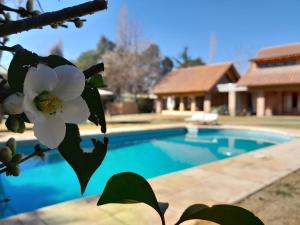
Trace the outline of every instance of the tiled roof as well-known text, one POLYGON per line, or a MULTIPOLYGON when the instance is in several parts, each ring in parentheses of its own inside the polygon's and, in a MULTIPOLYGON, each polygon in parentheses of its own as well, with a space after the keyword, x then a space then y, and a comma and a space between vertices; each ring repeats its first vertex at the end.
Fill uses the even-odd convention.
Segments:
POLYGON ((238 83, 238 85, 246 85, 250 87, 253 86, 268 86, 283 85, 287 85, 300 84, 300 65, 292 65, 290 66, 285 66, 277 67, 265 68, 249 70, 244 76, 242 76, 238 83))
POLYGON ((261 49, 257 54, 256 58, 253 60, 269 59, 288 56, 300 55, 300 43, 294 43, 296 44, 291 44, 287 45, 277 46, 266 48, 261 49))
POLYGON ((202 66, 197 66, 188 68, 180 69, 174 71, 169 74, 156 85, 153 90, 155 94, 181 93, 194 92, 206 92, 212 89, 223 76, 231 69, 234 77, 229 78, 234 82, 238 80, 240 76, 231 63, 224 63, 222 64, 213 64, 202 66))

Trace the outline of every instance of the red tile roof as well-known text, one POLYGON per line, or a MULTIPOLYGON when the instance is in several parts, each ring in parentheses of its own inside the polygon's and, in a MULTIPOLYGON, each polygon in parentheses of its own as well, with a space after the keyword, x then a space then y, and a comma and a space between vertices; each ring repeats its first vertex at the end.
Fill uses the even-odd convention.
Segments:
POLYGON ((180 69, 174 71, 169 74, 156 85, 153 90, 155 94, 181 93, 202 92, 206 92, 211 90, 223 77, 229 70, 232 74, 230 78, 234 83, 238 80, 240 76, 234 67, 232 63, 224 63, 222 64, 213 64, 201 66, 197 66, 188 68, 180 69))
POLYGON ((257 56, 252 60, 258 60, 267 59, 265 60, 276 58, 291 56, 300 55, 300 43, 294 43, 296 44, 291 44, 287 45, 277 46, 266 48, 261 49, 257 54, 257 56))
POLYGON ((300 84, 300 65, 292 65, 290 66, 286 66, 267 68, 254 69, 250 70, 243 76, 241 78, 238 83, 240 85, 246 85, 250 87, 257 86, 268 86, 285 85, 289 85, 300 84))

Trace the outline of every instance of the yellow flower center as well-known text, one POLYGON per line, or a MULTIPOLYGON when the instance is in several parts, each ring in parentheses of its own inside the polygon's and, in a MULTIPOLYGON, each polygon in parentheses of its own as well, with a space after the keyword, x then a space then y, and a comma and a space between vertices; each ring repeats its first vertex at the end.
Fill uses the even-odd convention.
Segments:
POLYGON ((62 101, 55 95, 48 91, 42 91, 36 98, 35 96, 34 102, 38 110, 39 110, 45 113, 53 114, 57 112, 58 110, 62 108, 62 101))

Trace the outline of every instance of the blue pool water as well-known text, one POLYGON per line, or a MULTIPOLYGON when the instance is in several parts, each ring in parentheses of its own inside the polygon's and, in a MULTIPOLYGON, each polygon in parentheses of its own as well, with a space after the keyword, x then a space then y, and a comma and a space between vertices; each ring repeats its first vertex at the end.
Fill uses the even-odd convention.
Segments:
MULTIPOLYGON (((184 128, 175 128, 177 129, 160 130, 110 135, 110 141, 109 150, 103 163, 93 176, 86 191, 85 196, 93 195, 101 193, 109 177, 119 172, 130 171, 138 173, 147 178, 151 178, 164 174, 223 159, 291 140, 286 136, 281 136, 268 133, 235 130, 215 129, 188 130, 184 128)), ((0 198, 8 197, 11 201, 7 203, 0 203, 0 218, 2 218, 23 212, 31 211, 41 207, 81 197, 80 194, 80 188, 76 176, 70 167, 61 157, 55 149, 44 160, 36 159, 28 161, 21 165, 21 177, 12 177, 0 176, 0 198)), ((31 153, 34 142, 24 142, 17 148, 25 153, 31 153)), ((90 139, 92 136, 83 138, 82 147, 88 149, 92 147, 90 139)))

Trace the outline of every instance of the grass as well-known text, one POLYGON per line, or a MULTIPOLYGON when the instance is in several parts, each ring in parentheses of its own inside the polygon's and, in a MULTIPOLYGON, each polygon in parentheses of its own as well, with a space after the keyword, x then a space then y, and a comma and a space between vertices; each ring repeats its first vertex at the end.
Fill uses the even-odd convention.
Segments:
POLYGON ((237 117, 221 116, 220 119, 220 123, 223 124, 237 125, 250 126, 255 126, 281 128, 288 128, 299 129, 300 127, 300 116, 283 116, 263 117, 248 116, 242 117, 237 117))
MULTIPOLYGON (((264 117, 260 118, 253 116, 239 116, 235 117, 225 116, 220 116, 219 124, 228 125, 251 126, 255 126, 275 128, 287 128, 300 129, 300 116, 284 116, 264 117)), ((173 116, 153 114, 136 114, 134 115, 124 115, 109 117, 107 117, 107 124, 108 128, 131 127, 140 127, 146 125, 151 125, 160 124, 165 125, 170 124, 175 125, 184 123, 184 119, 187 116, 173 116)), ((84 130, 91 129, 97 128, 91 124, 83 124, 79 127, 84 130)), ((0 126, 0 132, 6 132, 6 128, 3 122, 0 126)), ((32 125, 27 125, 28 130, 32 129, 32 125)))

